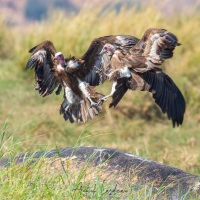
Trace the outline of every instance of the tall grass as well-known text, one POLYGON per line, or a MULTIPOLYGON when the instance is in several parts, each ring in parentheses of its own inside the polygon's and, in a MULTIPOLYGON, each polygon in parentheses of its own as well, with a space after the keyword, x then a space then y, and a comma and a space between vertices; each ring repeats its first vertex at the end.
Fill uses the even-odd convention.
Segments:
MULTIPOLYGON (((16 148, 18 142, 13 140, 14 131, 10 133, 9 137, 5 138, 5 134, 10 116, 9 116, 5 123, 1 132, 0 133, 1 140, 0 151, 4 157, 8 159, 3 167, 1 159, 0 172, 0 186, 1 188, 0 199, 66 199, 74 199, 78 200, 85 199, 136 199, 136 200, 167 199, 165 192, 172 186, 162 184, 155 187, 154 183, 147 182, 145 185, 141 185, 137 182, 135 186, 132 179, 130 183, 126 180, 131 180, 134 176, 133 172, 126 177, 127 174, 122 172, 118 175, 118 170, 111 169, 117 173, 111 175, 108 171, 102 169, 107 164, 106 161, 98 166, 93 166, 95 153, 89 156, 84 162, 78 161, 73 161, 73 157, 61 157, 58 150, 57 154, 56 154, 50 158, 45 157, 48 155, 48 151, 42 153, 36 152, 26 153, 23 157, 23 162, 19 162, 16 166, 14 157, 12 154, 8 154, 9 149, 13 149, 16 148), (8 151, 4 151, 6 146, 5 143, 9 143, 6 149, 8 151), (93 164, 90 163, 93 159, 93 164)), ((183 195, 181 191, 178 195, 180 200, 193 200, 198 199, 198 195, 195 190, 190 190, 183 195)), ((81 142, 88 140, 88 134, 83 133, 79 138, 74 146, 78 148, 81 142)), ((137 174, 138 172, 137 166, 135 170, 137 174)), ((170 195, 169 190, 166 194, 170 195)))
MULTIPOLYGON (((23 141, 15 150, 15 154, 24 151, 54 148, 56 145, 60 147, 73 146, 83 129, 92 137, 84 145, 102 146, 124 150, 159 161, 169 164, 195 174, 200 174, 200 136, 199 132, 200 128, 200 119, 199 115, 200 105, 200 92, 199 88, 200 82, 199 74, 200 48, 200 39, 199 35, 200 29, 200 13, 193 13, 186 16, 165 16, 160 12, 150 6, 137 11, 134 7, 128 10, 122 9, 118 14, 111 9, 105 12, 101 12, 101 8, 97 8, 89 11, 87 9, 80 11, 80 13, 68 16, 61 12, 56 12, 50 15, 49 18, 37 24, 20 29, 15 28, 10 29, 4 25, 2 26, 5 31, 2 35, 2 40, 6 48, 1 48, 0 51, 5 51, 5 57, 9 56, 11 51, 14 56, 14 59, 0 60, 0 110, 1 114, 0 119, 0 123, 2 128, 6 117, 13 111, 13 113, 10 119, 11 127, 16 127, 21 124, 31 121, 28 125, 17 131, 13 137, 14 141, 23 136, 23 141), (128 34, 136 36, 140 38, 148 27, 153 27, 164 28, 174 33, 179 39, 182 45, 175 50, 174 57, 166 62, 164 66, 164 70, 175 82, 182 91, 187 103, 187 108, 184 122, 182 127, 173 129, 171 124, 154 103, 150 94, 141 92, 133 92, 129 91, 125 96, 116 109, 108 109, 108 103, 105 104, 103 113, 93 121, 86 124, 72 124, 65 122, 59 114, 59 106, 63 99, 62 95, 58 96, 52 95, 42 99, 33 88, 34 82, 34 77, 33 72, 24 72, 25 65, 29 57, 28 50, 37 44, 48 39, 54 43, 58 51, 62 51, 66 57, 70 55, 81 56, 87 49, 93 39, 102 36, 112 34, 128 34), (13 36, 11 40, 7 40, 7 30, 13 36)), ((110 85, 107 83, 97 89, 106 95, 110 90, 110 85)))
POLYGON ((14 55, 15 49, 14 38, 12 30, 5 25, 4 21, 0 18, 0 28, 1 26, 0 31, 0 59, 5 59, 12 58, 14 55))

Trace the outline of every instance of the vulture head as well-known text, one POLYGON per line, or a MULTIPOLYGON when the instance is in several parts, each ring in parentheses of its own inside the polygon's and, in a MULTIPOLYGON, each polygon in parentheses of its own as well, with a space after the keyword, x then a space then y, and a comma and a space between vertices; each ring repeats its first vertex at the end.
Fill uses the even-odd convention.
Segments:
POLYGON ((108 55, 112 56, 114 53, 116 49, 116 47, 115 46, 108 43, 106 43, 103 47, 100 53, 101 54, 108 53, 108 55))
POLYGON ((65 66, 65 62, 64 55, 60 52, 58 52, 54 55, 56 56, 52 59, 54 60, 58 60, 60 65, 63 67, 65 66))

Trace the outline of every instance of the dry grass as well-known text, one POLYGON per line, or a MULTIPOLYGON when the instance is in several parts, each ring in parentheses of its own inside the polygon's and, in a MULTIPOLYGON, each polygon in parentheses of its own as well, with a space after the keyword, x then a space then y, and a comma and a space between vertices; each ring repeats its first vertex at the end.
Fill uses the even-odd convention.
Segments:
MULTIPOLYGON (((78 14, 73 16, 67 16, 60 12, 54 14, 47 20, 33 26, 20 30, 13 29, 11 32, 15 44, 13 48, 0 48, 5 51, 2 55, 7 55, 11 52, 16 57, 11 61, 1 61, 0 76, 0 89, 1 93, 0 97, 1 105, 0 110, 1 114, 0 123, 3 124, 9 114, 12 112, 6 133, 12 132, 15 128, 20 127, 12 137, 12 141, 5 144, 3 151, 5 154, 8 150, 13 154, 23 151, 55 148, 55 144, 60 147, 73 146, 76 142, 79 135, 82 131, 85 137, 81 142, 82 145, 103 146, 127 151, 183 169, 196 174, 200 174, 200 136, 199 132, 200 128, 199 124, 200 120, 198 113, 200 109, 200 93, 199 89, 200 81, 199 75, 200 51, 200 39, 199 35, 200 29, 200 14, 196 13, 182 17, 178 16, 165 18, 162 14, 151 7, 147 7, 138 12, 133 8, 129 10, 121 10, 118 14, 111 10, 101 14, 100 8, 91 11, 83 10, 78 14), (45 98, 41 98, 33 89, 34 81, 32 72, 24 72, 25 65, 30 55, 27 53, 30 48, 46 39, 52 40, 58 50, 63 52, 67 57, 69 54, 80 56, 84 53, 93 39, 104 35, 115 34, 129 34, 141 37, 145 30, 150 27, 157 27, 164 28, 176 34, 183 45, 176 50, 173 58, 165 63, 164 70, 168 75, 172 77, 185 96, 187 103, 187 109, 184 123, 182 127, 173 129, 170 122, 155 105, 150 94, 139 92, 128 92, 115 110, 108 108, 108 102, 104 107, 104 112, 93 121, 86 124, 72 124, 65 122, 59 114, 59 107, 62 100, 62 95, 58 97, 54 95, 45 98), (14 143, 15 147, 10 150, 9 146, 14 143), (23 127, 20 126, 31 121, 23 127)), ((4 46, 13 44, 6 40, 7 36, 2 30, 10 31, 4 27, 1 31, 1 42, 4 46)), ((97 89, 106 94, 110 89, 110 85, 106 84, 97 89)))

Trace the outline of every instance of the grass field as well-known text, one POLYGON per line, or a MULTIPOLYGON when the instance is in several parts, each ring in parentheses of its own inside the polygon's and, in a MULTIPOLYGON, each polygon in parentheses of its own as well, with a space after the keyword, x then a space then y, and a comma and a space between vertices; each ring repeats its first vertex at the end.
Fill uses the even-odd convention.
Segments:
MULTIPOLYGON (((151 8, 146 8, 138 12, 133 9, 127 11, 123 10, 117 14, 111 11, 100 15, 98 10, 88 12, 84 10, 75 16, 65 17, 63 13, 56 13, 47 20, 35 25, 29 26, 23 30, 8 28, 1 21, 0 40, 0 106, 1 142, 0 149, 1 156, 12 156, 21 152, 50 149, 57 147, 67 147, 76 145, 78 137, 82 134, 81 140, 78 141, 78 145, 102 146, 126 151, 179 168, 193 174, 200 175, 200 100, 200 92, 199 88, 200 82, 199 70, 200 60, 200 39, 199 35, 200 29, 200 13, 182 16, 165 17, 159 12, 151 8), (171 123, 155 104, 150 94, 143 92, 128 92, 116 109, 108 109, 108 101, 105 105, 103 113, 94 120, 84 124, 72 124, 65 122, 58 112, 63 97, 54 95, 43 98, 33 89, 34 83, 34 77, 33 72, 26 72, 24 68, 29 57, 28 50, 35 45, 46 39, 52 40, 58 50, 63 52, 65 56, 72 55, 81 56, 86 50, 92 40, 97 37, 112 34, 129 34, 141 37, 145 30, 150 27, 164 28, 177 35, 182 45, 175 50, 174 57, 163 65, 164 70, 175 82, 181 90, 187 102, 187 108, 183 125, 173 129, 171 123)), ((5 182, 3 195, 10 189, 9 184, 16 184, 20 177, 15 173, 12 168, 6 175, 11 178, 5 182)), ((57 199, 52 191, 46 190, 41 193, 35 188, 41 200, 43 195, 49 193, 49 198, 57 199)), ((18 186, 18 191, 24 194, 24 199, 33 194, 25 194, 23 188, 26 184, 26 178, 18 186)), ((98 87, 98 91, 107 94, 110 90, 110 83, 98 87)), ((5 174, 3 174, 1 181, 5 181, 5 174)))

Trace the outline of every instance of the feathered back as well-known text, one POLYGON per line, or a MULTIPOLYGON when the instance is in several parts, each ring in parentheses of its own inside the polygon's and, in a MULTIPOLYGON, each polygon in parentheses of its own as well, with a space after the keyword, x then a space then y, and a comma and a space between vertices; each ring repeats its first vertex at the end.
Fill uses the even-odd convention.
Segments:
POLYGON ((106 36, 94 39, 86 52, 81 58, 84 62, 84 66, 81 71, 82 77, 87 82, 92 86, 96 86, 103 83, 107 78, 108 77, 103 74, 108 70, 108 67, 110 63, 111 57, 105 54, 104 55, 100 54, 101 51, 103 47, 106 43, 109 43, 113 45, 117 48, 127 50, 134 46, 139 40, 139 39, 133 36, 125 35, 109 35, 111 36, 106 36))
POLYGON ((147 65, 149 64, 160 65, 163 63, 165 59, 167 59, 172 58, 175 47, 180 45, 176 36, 172 33, 164 29, 151 28, 146 30, 142 38, 135 46, 130 49, 131 54, 134 55, 139 55, 143 56, 146 60, 147 61, 147 65))

